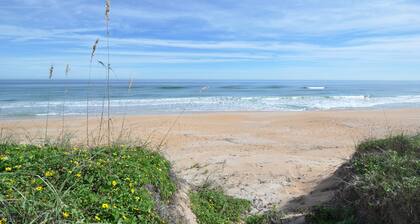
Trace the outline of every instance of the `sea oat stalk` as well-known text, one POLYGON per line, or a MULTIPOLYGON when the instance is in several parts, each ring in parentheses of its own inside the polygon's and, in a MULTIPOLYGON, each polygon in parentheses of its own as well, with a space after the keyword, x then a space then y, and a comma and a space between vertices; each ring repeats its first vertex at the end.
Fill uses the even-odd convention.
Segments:
POLYGON ((111 141, 110 130, 110 57, 109 36, 109 30, 110 10, 110 0, 105 0, 105 17, 106 27, 107 47, 107 97, 108 101, 107 110, 107 129, 108 133, 107 138, 108 142, 108 146, 110 146, 111 141))
MULTIPOLYGON (((50 102, 50 93, 48 89, 47 100, 47 106, 46 123, 45 127, 44 144, 46 144, 47 143, 48 131, 49 116, 50 102)), ((54 66, 52 65, 51 64, 49 71, 49 80, 52 80, 54 70, 54 66)))
POLYGON ((68 63, 66 66, 65 73, 66 78, 67 77, 70 71, 70 66, 68 63))
MULTIPOLYGON (((62 139, 62 143, 64 142, 65 128, 65 106, 67 95, 68 89, 66 88, 65 87, 64 96, 62 107, 62 131, 61 135, 62 139)), ((67 78, 69 74, 70 70, 70 66, 71 65, 67 64, 65 70, 65 77, 67 78)))
MULTIPOLYGON (((102 141, 102 131, 104 116, 105 107, 106 91, 102 100, 101 112, 100 121, 98 137, 98 142, 101 143, 102 141)), ((106 69, 107 69, 107 67, 102 61, 98 60, 96 61, 101 65, 106 69)))
POLYGON ((88 80, 86 91, 86 146, 89 147, 89 96, 89 91, 91 83, 92 64, 94 56, 95 56, 96 51, 99 41, 99 37, 93 44, 91 53, 89 69, 88 80))
MULTIPOLYGON (((124 113, 122 122, 121 126, 121 130, 118 138, 121 139, 124 131, 124 129, 126 117, 127 111, 126 113, 127 106, 125 103, 124 113)), ((127 97, 129 98, 130 97, 130 93, 133 86, 134 81, 131 77, 128 83, 127 97)))

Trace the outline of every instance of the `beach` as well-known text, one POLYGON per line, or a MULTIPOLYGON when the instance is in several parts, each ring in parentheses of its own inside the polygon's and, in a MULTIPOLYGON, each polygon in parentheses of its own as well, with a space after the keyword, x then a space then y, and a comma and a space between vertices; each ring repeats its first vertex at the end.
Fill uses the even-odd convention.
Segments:
MULTIPOLYGON (((112 116, 114 138, 119 135, 123 119, 125 132, 130 134, 130 140, 140 139, 149 143, 152 149, 159 144, 162 152, 172 163, 177 176, 193 186, 201 184, 206 180, 222 186, 229 195, 251 200, 255 210, 265 210, 272 206, 283 207, 291 206, 290 201, 309 194, 324 180, 331 176, 338 167, 349 159, 355 149, 355 145, 364 139, 402 133, 416 133, 420 124, 420 109, 356 109, 352 110, 339 110, 292 112, 225 112, 203 113, 185 113, 150 115, 112 116)), ((23 141, 29 143, 43 137, 45 129, 45 118, 23 118, 15 119, 2 119, 0 125, 4 133, 12 133, 23 141)), ((64 124, 65 132, 73 135, 72 142, 83 144, 86 140, 86 121, 84 117, 65 117, 64 124)), ((299 201, 299 207, 311 206, 330 198, 332 192, 327 188, 299 201)), ((59 136, 62 131, 62 117, 50 117, 48 132, 50 137, 59 136)), ((99 117, 90 117, 91 136, 97 134, 99 121, 99 117)))
POLYGON ((420 1, 401 0, 351 1, 271 1, 264 5, 259 1, 187 1, 181 4, 171 1, 59 1, 13 0, 0 2, 0 31, 2 64, 0 73, 0 223, 96 223, 241 224, 366 223, 403 224, 420 223, 420 47, 420 27, 414 23, 420 21, 420 1))

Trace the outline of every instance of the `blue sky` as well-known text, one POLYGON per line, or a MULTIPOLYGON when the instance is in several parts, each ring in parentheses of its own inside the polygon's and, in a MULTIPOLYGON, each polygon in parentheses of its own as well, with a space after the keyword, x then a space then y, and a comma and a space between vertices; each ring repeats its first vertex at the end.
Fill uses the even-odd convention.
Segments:
MULTIPOLYGON (((118 79, 133 77, 139 79, 348 79, 385 79, 420 80, 420 1, 384 0, 222 0, 111 0, 111 64, 118 79)), ((0 5, 0 78, 26 78, 47 79, 50 63, 56 67, 56 78, 63 78, 66 64, 72 65, 71 77, 77 79, 87 78, 91 46, 96 38, 101 38, 96 58, 105 61, 105 51, 104 0, 1 0, 0 5)), ((104 78, 104 72, 100 65, 94 64, 93 78, 104 78)))

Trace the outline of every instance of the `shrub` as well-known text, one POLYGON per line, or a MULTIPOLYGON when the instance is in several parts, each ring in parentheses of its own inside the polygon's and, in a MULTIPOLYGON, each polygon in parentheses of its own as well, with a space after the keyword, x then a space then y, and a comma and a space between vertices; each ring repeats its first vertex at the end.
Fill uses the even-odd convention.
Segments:
POLYGON ((337 208, 325 206, 318 206, 313 209, 311 213, 307 216, 306 217, 306 222, 310 223, 321 224, 355 224, 356 220, 351 209, 341 208, 337 208))
POLYGON ((411 136, 399 135, 383 139, 369 140, 363 142, 358 146, 355 154, 348 164, 343 165, 338 173, 343 174, 344 183, 341 187, 332 203, 334 209, 333 213, 331 208, 324 210, 315 209, 307 218, 313 223, 335 223, 326 221, 330 220, 341 221, 340 224, 349 220, 359 223, 394 223, 398 224, 411 223, 420 223, 420 136, 411 136), (352 211, 351 214, 347 211, 352 211))
POLYGON ((365 220, 371 223, 416 223, 420 222, 420 156, 419 136, 412 137, 400 135, 395 137, 379 140, 368 141, 360 145, 355 156, 351 161, 351 165, 354 175, 351 186, 347 191, 351 197, 356 197, 352 206, 354 207, 360 220, 365 220), (381 147, 380 153, 376 150, 381 147))

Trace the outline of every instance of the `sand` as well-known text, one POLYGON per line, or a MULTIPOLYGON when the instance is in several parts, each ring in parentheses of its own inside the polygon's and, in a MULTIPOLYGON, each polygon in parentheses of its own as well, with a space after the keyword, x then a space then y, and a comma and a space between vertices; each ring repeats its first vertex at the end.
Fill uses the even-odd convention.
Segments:
MULTIPOLYGON (((167 115, 158 115, 126 116, 126 126, 130 131, 132 137, 150 141, 152 145, 157 145, 164 139, 165 144, 160 148, 167 158, 172 162, 177 175, 193 185, 198 185, 206 181, 211 181, 223 187, 228 194, 253 201, 254 211, 265 210, 273 206, 279 207, 290 206, 290 202, 308 194, 327 178, 343 163, 348 160, 354 151, 354 146, 363 139, 401 133, 414 133, 420 128, 420 109, 388 109, 383 110, 322 111, 300 112, 245 112, 167 115)), ((43 137, 45 119, 1 120, 0 127, 20 135, 24 141, 37 141, 36 137, 43 137)), ((81 116, 65 119, 66 131, 73 133, 77 142, 85 142, 85 120, 81 116)), ((300 206, 309 206, 327 200, 332 192, 326 189, 300 201, 300 206)), ((52 118, 49 125, 49 134, 54 135, 61 133, 61 118, 52 118)), ((113 117, 113 124, 116 134, 121 125, 122 117, 113 117)), ((92 127, 97 127, 97 117, 90 121, 92 127)))

